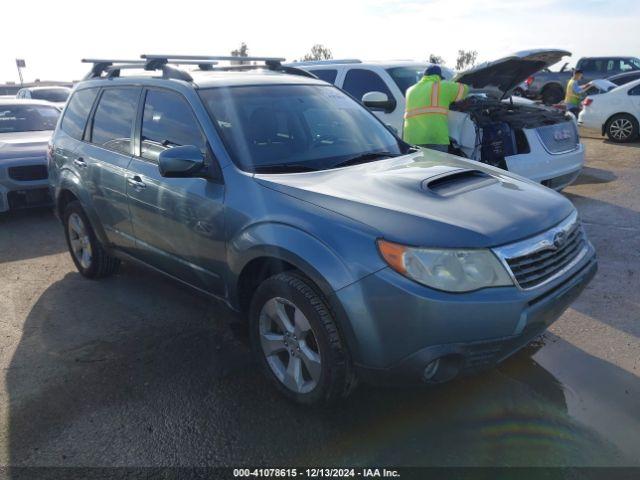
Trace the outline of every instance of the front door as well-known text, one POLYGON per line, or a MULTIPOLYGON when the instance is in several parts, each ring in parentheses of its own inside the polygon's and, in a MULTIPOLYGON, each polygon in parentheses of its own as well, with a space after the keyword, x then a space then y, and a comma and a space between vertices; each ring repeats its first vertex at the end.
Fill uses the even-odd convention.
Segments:
POLYGON ((150 89, 146 91, 141 121, 139 146, 129 167, 127 182, 127 193, 136 242, 136 255, 151 265, 182 280, 216 295, 224 295, 222 276, 223 267, 226 263, 224 235, 224 184, 205 178, 166 178, 161 176, 158 169, 158 156, 161 151, 178 146, 195 145, 212 161, 202 130, 188 102, 177 92, 161 89, 150 89))

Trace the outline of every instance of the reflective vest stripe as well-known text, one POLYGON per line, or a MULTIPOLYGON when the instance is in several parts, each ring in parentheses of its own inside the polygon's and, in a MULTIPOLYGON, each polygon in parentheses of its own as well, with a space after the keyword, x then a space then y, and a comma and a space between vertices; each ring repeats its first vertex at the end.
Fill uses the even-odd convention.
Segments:
POLYGON ((462 99, 464 95, 464 85, 462 84, 458 84, 458 89, 455 101, 458 101, 462 99))
POLYGON ((432 86, 431 99, 431 106, 435 107, 439 106, 439 92, 440 82, 434 82, 432 86))
POLYGON ((412 109, 406 111, 404 118, 408 118, 420 115, 433 114, 437 114, 448 115, 448 109, 444 107, 439 107, 437 106, 431 107, 420 107, 412 109))

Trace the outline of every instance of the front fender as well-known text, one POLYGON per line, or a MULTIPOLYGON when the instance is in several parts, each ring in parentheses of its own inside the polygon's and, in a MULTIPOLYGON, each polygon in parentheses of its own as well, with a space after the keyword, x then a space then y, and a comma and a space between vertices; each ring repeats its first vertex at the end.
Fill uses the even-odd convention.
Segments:
POLYGON ((251 261, 260 257, 273 257, 287 262, 295 266, 316 283, 326 295, 330 294, 352 283, 357 280, 347 266, 332 248, 318 239, 291 225, 270 222, 253 225, 237 234, 229 243, 228 254, 229 269, 233 278, 229 285, 236 286, 238 278, 244 267, 251 261))
POLYGON ((335 314, 338 326, 348 346, 353 359, 358 362, 360 355, 352 326, 346 313, 335 292, 356 282, 368 275, 384 267, 378 255, 368 253, 368 249, 361 248, 359 235, 354 232, 341 231, 339 226, 335 226, 335 236, 341 238, 340 245, 348 245, 347 250, 342 254, 323 241, 292 225, 271 222, 253 225, 237 234, 228 244, 228 263, 230 271, 229 288, 229 299, 232 306, 238 306, 238 279, 244 267, 254 259, 262 257, 276 258, 293 265, 301 271, 319 287, 335 314))
POLYGON ((98 239, 104 246, 108 246, 109 241, 96 212, 90 196, 85 188, 81 185, 81 180, 75 172, 70 169, 66 168, 60 170, 58 179, 54 194, 56 212, 58 212, 61 219, 63 213, 60 209, 60 207, 64 192, 71 192, 80 202, 91 223, 91 225, 98 239))

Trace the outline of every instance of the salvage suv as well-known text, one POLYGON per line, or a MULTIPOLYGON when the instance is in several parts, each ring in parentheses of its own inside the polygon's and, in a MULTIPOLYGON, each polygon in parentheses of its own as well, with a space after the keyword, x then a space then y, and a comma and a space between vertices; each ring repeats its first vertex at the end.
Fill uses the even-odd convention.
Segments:
POLYGON ((439 383, 495 365, 519 350, 555 321, 591 279, 597 268, 595 254, 571 203, 560 194, 502 170, 446 154, 413 148, 394 136, 373 114, 337 88, 271 58, 239 58, 264 65, 212 66, 217 57, 167 57, 147 55, 143 63, 115 64, 97 59, 89 77, 76 86, 52 139, 49 162, 51 185, 73 262, 87 279, 113 275, 122 259, 143 264, 224 302, 246 319, 258 365, 282 393, 303 404, 331 402, 349 393, 359 381, 381 384, 439 383), (173 63, 200 63, 200 70, 177 69, 173 63), (133 67, 147 69, 146 75, 120 75, 133 67))

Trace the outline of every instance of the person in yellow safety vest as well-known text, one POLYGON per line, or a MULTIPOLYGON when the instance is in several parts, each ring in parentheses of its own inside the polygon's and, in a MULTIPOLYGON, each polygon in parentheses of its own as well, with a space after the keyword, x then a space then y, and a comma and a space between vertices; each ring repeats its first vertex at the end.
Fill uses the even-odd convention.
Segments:
POLYGON ((447 152, 450 143, 448 125, 448 113, 450 104, 463 99, 468 95, 469 87, 463 84, 444 80, 440 66, 434 65, 427 68, 422 79, 406 91, 406 107, 404 119, 403 139, 408 143, 440 151, 447 152))
POLYGON ((566 93, 564 102, 568 111, 572 112, 577 117, 580 111, 581 95, 583 93, 591 86, 591 82, 581 86, 578 82, 583 78, 583 71, 580 69, 575 69, 572 77, 568 82, 566 88, 566 93))

